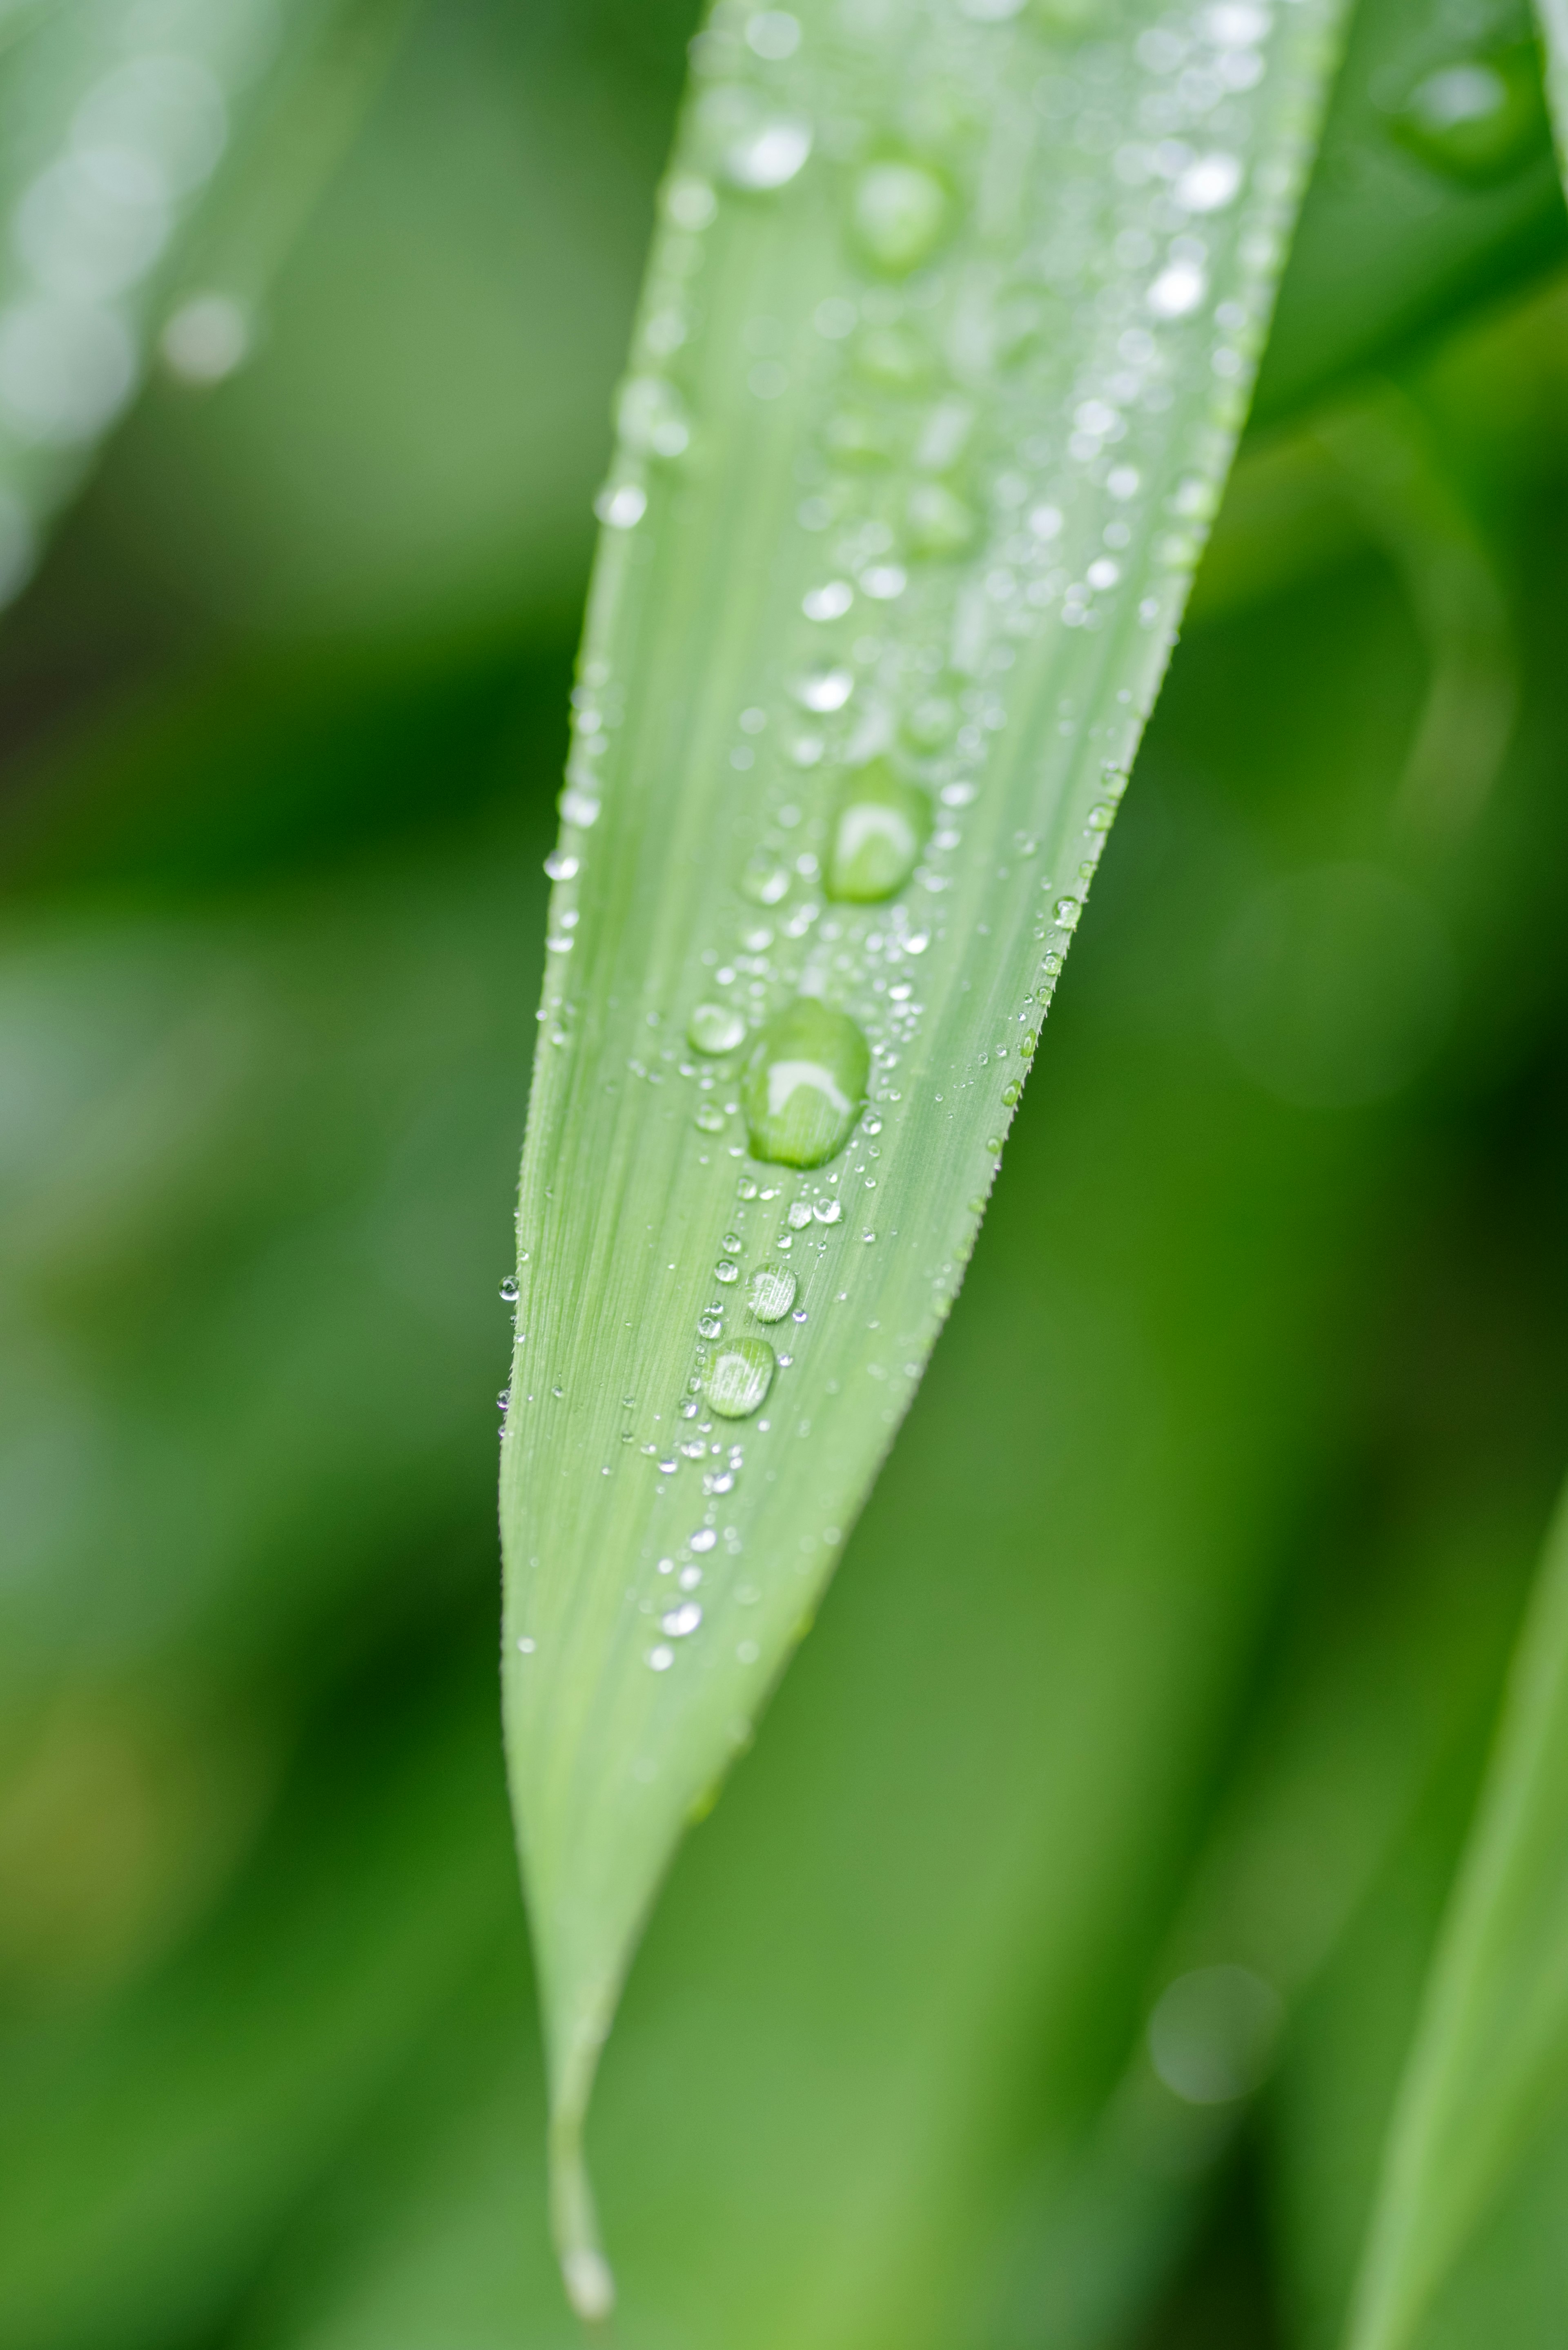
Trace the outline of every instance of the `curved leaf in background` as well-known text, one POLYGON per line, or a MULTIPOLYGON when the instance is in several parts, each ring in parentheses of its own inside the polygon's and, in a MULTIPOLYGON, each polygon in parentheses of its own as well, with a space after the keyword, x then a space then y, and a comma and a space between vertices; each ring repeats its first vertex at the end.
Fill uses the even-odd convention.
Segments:
POLYGON ((205 385, 231 372, 247 354, 265 280, 308 206, 403 18, 395 0, 335 0, 324 9, 276 8, 266 0, 174 0, 155 9, 128 12, 109 0, 22 12, 0 58, 0 212, 6 226, 0 273, 0 605, 13 600, 32 575, 42 533, 79 484, 101 441, 127 409, 142 378, 150 333, 160 328, 163 358, 176 375, 205 385), (195 220, 231 151, 261 125, 280 91, 286 96, 290 172, 269 156, 266 182, 209 257, 225 265, 219 286, 180 284, 195 220))
POLYGON ((1544 2135, 1568 2096, 1568 1509, 1561 1506, 1516 1659, 1498 1745, 1439 1946, 1389 2137, 1384 2175, 1349 2337, 1353 2350, 1400 2350, 1417 2339, 1429 2309, 1512 2173, 1539 2158, 1544 2135))
POLYGON ((1158 680, 1244 407, 1333 53, 1333 7, 1220 0, 1174 17, 1124 8, 1089 31, 1052 13, 956 0, 919 16, 896 5, 718 15, 704 34, 636 337, 580 673, 519 1214, 518 1329, 503 1451, 507 1738, 551 2053, 556 2231, 576 2306, 601 2315, 612 2298, 580 2158, 591 2078, 637 1934, 684 1819, 724 1772, 819 1595, 957 1289, 1012 1110, 1158 680))

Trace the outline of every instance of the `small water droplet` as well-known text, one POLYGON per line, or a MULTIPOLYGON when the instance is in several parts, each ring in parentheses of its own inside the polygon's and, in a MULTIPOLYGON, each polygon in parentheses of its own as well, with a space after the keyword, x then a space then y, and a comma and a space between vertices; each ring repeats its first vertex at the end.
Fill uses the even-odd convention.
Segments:
POLYGON ((805 708, 820 714, 835 712, 846 706, 854 691, 855 680, 852 671, 839 666, 819 666, 807 671, 796 685, 795 695, 805 708))
POLYGON ((1057 901, 1054 910, 1055 921, 1062 927, 1070 931, 1075 928, 1082 915, 1083 906, 1079 899, 1070 897, 1064 897, 1057 901))
POLYGON ((831 1010, 815 998, 802 996, 765 1026, 747 1064, 742 1086, 742 1107, 754 1158, 804 1169, 824 1164, 843 1148, 863 1107, 869 1071, 869 1050, 862 1032, 846 1014, 831 1010))
POLYGON ((701 1337, 711 1340, 722 1336, 722 1318, 713 1314, 706 1314, 699 1318, 698 1331, 701 1337))
POLYGON ((710 1134, 716 1134, 724 1131, 725 1118, 722 1110, 714 1104, 705 1103, 700 1106, 694 1116, 693 1123, 700 1131, 710 1134))
POLYGON ((575 878, 580 868, 578 858, 557 849, 545 858, 543 869, 550 879, 568 879, 575 878))
POLYGON ((525 1636, 517 1638, 515 1645, 518 1652, 524 1655, 530 1655, 535 1653, 536 1644, 534 1638, 525 1636))
POLYGON ((567 823, 583 829, 592 828, 600 813, 600 801, 597 796, 576 785, 570 785, 562 793, 559 803, 560 813, 567 823))
POLYGON ((793 1309, 798 1285, 795 1275, 786 1267, 765 1263, 753 1273, 748 1286, 748 1305, 753 1317, 765 1325, 782 1321, 793 1309))
POLYGON ((812 125, 802 116, 776 111, 761 92, 743 86, 726 86, 710 90, 699 108, 699 133, 707 140, 722 177, 733 188, 748 193, 772 193, 792 182, 808 160, 813 145, 812 125))
POLYGON ((687 1601, 665 1613, 660 1619, 660 1628, 669 1638, 675 1638, 688 1637, 698 1629, 702 1620, 702 1609, 696 1601, 687 1601))
POLYGON ((840 618, 848 612, 854 601, 854 591, 847 581, 838 579, 808 591, 803 598, 802 608, 805 617, 815 621, 823 622, 840 618))
POLYGON ((501 1299, 509 1304, 515 1303, 519 1296, 519 1284, 516 1275, 509 1275, 501 1283, 499 1293, 501 1299))
POLYGON ((742 894, 753 903, 769 906, 776 905, 786 896, 790 886, 790 878, 787 868, 772 858, 758 856, 750 860, 741 874, 739 887, 742 894))
POLYGON ((804 1200, 795 1200, 791 1205, 787 1212, 787 1222, 794 1230, 800 1230, 809 1225, 813 1218, 810 1203, 804 1200))
MULTIPOLYGON (((695 1552, 705 1553, 713 1549, 717 1540, 716 1533, 710 1526, 697 1529, 690 1538, 689 1547, 695 1552)), ((744 1342, 753 1344, 762 1342, 744 1342)))
POLYGON ((690 425, 680 396, 663 377, 651 375, 631 378, 623 385, 617 406, 617 419, 621 438, 629 447, 642 453, 670 459, 682 455, 691 442, 690 425))
POLYGON ((818 1200, 814 1205, 812 1212, 816 1222, 830 1226, 840 1222, 842 1216, 842 1205, 836 1199, 818 1200))
POLYGON ((647 509, 647 494, 640 485, 631 483, 606 485, 595 501, 595 514, 607 526, 619 530, 629 530, 640 522, 647 509))
MULTIPOLYGON (((711 1409, 724 1419, 745 1419, 758 1410, 767 1396, 776 1365, 773 1348, 763 1339, 749 1336, 732 1339, 712 1350, 702 1369, 703 1392, 711 1409)), ((711 1547, 713 1538, 710 1532, 706 1544, 692 1537, 692 1548, 711 1547)))
POLYGON ((909 274, 931 255, 946 230, 953 207, 952 192, 934 171, 909 161, 885 160, 869 164, 858 174, 851 196, 851 235, 861 255, 882 274, 901 276, 909 274))
POLYGON ((727 1258, 721 1258, 715 1265, 715 1278, 721 1283, 726 1284, 733 1284, 739 1277, 739 1266, 733 1260, 727 1258))
POLYGON ((911 553, 935 559, 955 556, 969 549, 979 525, 974 512, 957 494, 940 483, 928 482, 918 484, 910 493, 906 508, 906 529, 911 553))
POLYGON ((758 57, 769 61, 782 61, 793 56, 800 46, 801 30, 798 21, 794 16, 783 10, 768 9, 753 16, 746 24, 746 43, 758 57))
POLYGON ((651 1669, 660 1672, 668 1669, 674 1662, 674 1650, 669 1647, 661 1644, 649 1650, 648 1662, 651 1669))
POLYGON ((895 895, 910 878, 930 831, 932 808, 927 793, 899 778, 887 760, 877 759, 849 776, 843 786, 835 817, 826 868, 826 895, 838 901, 874 904, 895 895))
POLYGON ((1012 1081, 1002 1091, 1002 1099, 1004 1106, 1011 1107, 1015 1107, 1022 1096, 1022 1085, 1017 1081, 1012 1081))
POLYGON ((693 1050, 705 1055, 717 1056, 732 1052, 743 1041, 746 1034, 746 1021, 739 1011, 729 1005, 703 1003, 694 1007, 687 1025, 687 1038, 693 1050))

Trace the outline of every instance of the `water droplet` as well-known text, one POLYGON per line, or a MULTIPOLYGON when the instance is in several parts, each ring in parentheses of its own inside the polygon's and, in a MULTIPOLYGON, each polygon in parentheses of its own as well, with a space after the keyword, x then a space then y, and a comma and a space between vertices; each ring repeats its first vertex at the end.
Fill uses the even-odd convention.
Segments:
POLYGON ((702 1620, 701 1607, 694 1601, 687 1601, 665 1613, 660 1619, 660 1628, 669 1637, 674 1638, 688 1637, 698 1629, 702 1620))
POLYGON ((782 61, 793 56, 800 46, 801 29, 796 18, 786 11, 769 9, 752 16, 746 26, 746 43, 758 57, 769 61, 782 61))
POLYGON ((952 491, 938 482, 920 483, 910 494, 906 509, 907 532, 911 553, 933 558, 954 556, 968 549, 977 530, 977 518, 971 508, 952 491))
POLYGON ((739 1266, 733 1260, 727 1258, 720 1258, 715 1266, 715 1278, 722 1284, 732 1284, 739 1277, 739 1266))
POLYGON ((717 1134, 723 1132, 726 1121, 722 1110, 714 1104, 703 1103, 695 1112, 693 1123, 700 1131, 709 1134, 717 1134))
POLYGON ((724 86, 710 90, 701 104, 698 118, 699 135, 706 140, 723 178, 733 188, 750 193, 769 193, 784 187, 797 176, 810 155, 813 143, 812 125, 804 117, 776 110, 760 91, 742 86, 724 86))
POLYGON ((1064 897, 1056 902, 1054 909, 1054 919, 1060 926, 1068 930, 1074 930, 1081 918, 1083 908, 1081 900, 1069 897, 1064 897))
POLYGON ((905 276, 920 265, 936 250, 953 210, 950 190, 929 167, 905 161, 885 160, 867 165, 855 182, 851 202, 851 234, 858 251, 876 269, 890 276, 905 276))
POLYGON ((1396 140, 1430 167, 1475 186, 1493 185, 1513 175, 1545 143, 1546 116, 1538 62, 1532 43, 1522 43, 1488 55, 1453 61, 1419 79, 1391 122, 1396 140))
POLYGON ((582 829, 591 828, 598 819, 601 804, 598 797, 576 785, 569 785, 562 794, 559 802, 560 812, 566 822, 582 829))
POLYGON ((553 880, 574 879, 579 870, 579 859, 575 856, 557 850, 545 859, 544 869, 547 877, 553 880))
POLYGON ((648 1655, 648 1662, 651 1669, 660 1672, 668 1669, 674 1662, 674 1650, 669 1647, 661 1644, 652 1648, 648 1655))
POLYGON ((804 1169, 824 1164, 843 1148, 863 1107, 869 1069, 869 1051, 864 1035, 853 1021, 814 998, 802 997, 774 1017, 763 1030, 747 1065, 742 1083, 742 1106, 754 1158, 804 1169))
POLYGON ((818 1200, 813 1206, 812 1214, 816 1222, 830 1226, 841 1222, 843 1210, 840 1201, 836 1199, 818 1200))
POLYGON ((809 1225, 812 1220, 811 1205, 805 1200, 795 1200, 791 1205, 787 1212, 787 1222, 794 1230, 800 1230, 809 1225))
POLYGON ((625 530, 634 528, 647 512, 647 494, 638 484, 607 484, 595 501, 595 512, 599 520, 611 528, 625 530))
POLYGON ((519 1296, 519 1284, 515 1275, 508 1275, 500 1284, 499 1294, 502 1300, 509 1304, 515 1303, 519 1296))
POLYGON ((651 375, 629 379, 622 387, 616 410, 620 435, 630 449, 671 460, 686 452, 691 437, 690 426, 680 396, 664 378, 651 375))
POLYGON ((869 327, 855 346, 854 358, 857 371, 870 382, 890 390, 908 391, 918 390, 932 379, 935 362, 929 348, 913 329, 906 326, 888 325, 869 327))
MULTIPOLYGON (((710 1526, 697 1529, 690 1538, 690 1548, 695 1552, 705 1553, 714 1548, 718 1536, 710 1526)), ((749 1341, 744 1344, 761 1344, 749 1341)))
POLYGON ((748 1286, 748 1302, 751 1313, 760 1322, 769 1325, 781 1321, 792 1311, 797 1292, 797 1279, 788 1268, 768 1263, 761 1266, 753 1273, 748 1286))
POLYGON ((910 879, 932 825, 930 801, 924 791, 901 780, 886 760, 877 759, 846 778, 837 806, 827 862, 826 892, 832 899, 854 903, 875 903, 893 896, 910 879))
POLYGON ((820 714, 831 713, 844 708, 853 693, 855 682, 853 672, 846 668, 835 666, 820 666, 806 672, 795 688, 796 697, 805 709, 820 714))
POLYGON ((1002 1097, 1002 1104, 1009 1107, 1015 1107, 1022 1096, 1022 1086, 1018 1081, 1012 1081, 1003 1090, 1002 1097))
POLYGON ((827 582, 824 586, 808 591, 803 598, 802 609, 807 619, 820 622, 831 620, 842 617, 848 612, 854 600, 854 591, 846 581, 840 579, 827 582))
POLYGON ((699 1319, 698 1329, 701 1337, 711 1340, 717 1338, 722 1335, 722 1324, 721 1317, 715 1314, 705 1314, 699 1319))
POLYGON ((771 906, 779 903, 788 893, 790 878, 787 868, 770 857, 759 855, 751 859, 742 872, 738 885, 742 895, 755 904, 771 906))
POLYGON ((1225 151, 1199 156, 1179 173, 1170 191, 1175 203, 1189 213, 1207 213, 1221 210, 1233 201, 1241 185, 1243 174, 1240 158, 1225 151))
POLYGON ((721 1055, 732 1051, 743 1042, 746 1033, 746 1020, 739 1011, 729 1005, 703 1003, 694 1007, 687 1025, 687 1038, 694 1051, 708 1056, 721 1055))
POLYGON ((1196 311, 1208 291, 1208 282, 1204 271, 1196 262, 1181 259, 1171 262, 1150 284, 1146 298, 1147 307, 1156 317, 1172 320, 1196 311))
MULTIPOLYGON (((702 1372, 703 1392, 711 1409, 726 1419, 746 1419, 759 1409, 767 1396, 776 1365, 773 1348, 763 1339, 747 1336, 735 1338, 715 1348, 706 1360, 702 1372)), ((693 1536, 693 1549, 711 1547, 713 1537, 710 1531, 705 1543, 693 1536)))
POLYGON ((517 1638, 515 1645, 518 1652, 524 1655, 530 1655, 535 1653, 536 1644, 534 1638, 525 1636, 517 1638))

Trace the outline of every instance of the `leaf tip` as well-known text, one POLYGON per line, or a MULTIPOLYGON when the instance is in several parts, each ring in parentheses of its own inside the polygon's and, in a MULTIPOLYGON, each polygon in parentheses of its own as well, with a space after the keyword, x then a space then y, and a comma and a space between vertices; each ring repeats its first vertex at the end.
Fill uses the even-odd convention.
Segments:
POLYGON ((615 2276, 600 2243, 596 2207, 585 2157, 583 2136, 593 2062, 573 2069, 578 2074, 556 2106, 550 2126, 551 2217, 565 2293, 576 2314, 587 2324, 599 2325, 610 2317, 616 2303, 615 2276))

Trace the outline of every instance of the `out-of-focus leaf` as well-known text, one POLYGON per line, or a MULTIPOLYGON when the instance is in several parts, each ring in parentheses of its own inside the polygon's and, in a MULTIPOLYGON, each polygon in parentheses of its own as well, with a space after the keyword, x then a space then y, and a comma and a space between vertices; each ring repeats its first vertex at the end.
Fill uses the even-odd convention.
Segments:
MULTIPOLYGON (((40 534, 80 481, 102 438, 125 411, 141 380, 150 334, 173 284, 200 206, 232 145, 241 145, 278 84, 296 96, 319 47, 356 9, 356 0, 309 9, 236 0, 223 7, 183 0, 130 16, 114 0, 23 11, 0 61, 0 204, 7 227, 0 281, 0 602, 13 598, 33 571, 40 534)), ((178 305, 163 328, 169 362, 194 380, 215 381, 243 358, 254 322, 227 289, 209 289, 178 305)), ((357 0, 360 17, 392 11, 397 0, 357 0)))
POLYGON ((1388 2139, 1386 2165, 1349 2334, 1353 2350, 1403 2350, 1420 2337, 1423 2320, 1510 2175, 1532 2158, 1568 2095, 1568 1513, 1560 1510, 1515 1662, 1495 1753, 1437 1955, 1388 2139))
POLYGON ((1086 47, 1040 20, 943 5, 919 19, 897 7, 705 32, 626 387, 577 703, 519 1216, 521 1307, 503 1461, 508 1730, 520 1837, 544 1981, 555 2105, 556 2217, 569 2286, 587 2315, 609 2305, 579 2143, 593 2074, 636 1938, 684 1818, 724 1770, 816 1601, 954 1295, 1025 1067, 1116 805, 1240 421, 1332 54, 1332 9, 1194 13, 1183 31, 1135 7, 1086 47), (1167 188, 1157 146, 1110 164, 1116 121, 1176 127, 1201 144, 1167 188))
POLYGON ((369 1733, 351 1715, 352 1749, 313 1749, 267 1848, 233 1900, 189 1950, 85 2027, 68 2012, 13 2020, 0 2044, 0 2341, 22 2350, 153 2350, 212 2326, 264 2254, 271 2235, 429 2024, 504 1930, 513 1891, 489 1676, 437 1672, 395 1721, 369 1733))
POLYGON ((1260 376, 1254 418, 1262 423, 1297 411, 1344 376, 1391 363, 1414 338, 1432 333, 1455 310, 1489 302, 1568 260, 1568 220, 1552 163, 1527 0, 1490 0, 1460 21, 1412 0, 1370 0, 1355 13, 1320 154, 1281 294, 1277 324, 1260 376), (1471 149, 1483 130, 1491 140, 1486 168, 1476 170, 1471 149), (1431 136, 1413 137, 1411 129, 1430 120, 1431 136))

